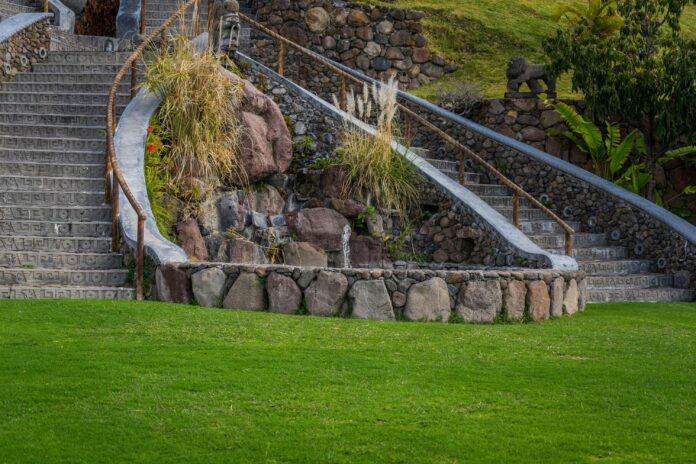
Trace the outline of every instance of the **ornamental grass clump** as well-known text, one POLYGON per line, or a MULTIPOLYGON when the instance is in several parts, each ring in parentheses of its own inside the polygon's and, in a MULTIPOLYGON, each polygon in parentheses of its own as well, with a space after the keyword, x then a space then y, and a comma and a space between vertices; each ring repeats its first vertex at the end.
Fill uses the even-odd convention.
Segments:
POLYGON ((183 197, 190 193, 192 183, 202 184, 211 189, 228 182, 245 185, 245 177, 239 155, 240 124, 236 116, 238 103, 242 94, 241 84, 231 81, 220 72, 219 58, 207 51, 199 53, 185 37, 175 37, 169 45, 154 53, 148 62, 145 86, 163 99, 157 113, 165 138, 169 141, 168 164, 171 170, 170 181, 183 197))
MULTIPOLYGON (((403 218, 418 202, 418 179, 412 166, 409 162, 393 150, 392 145, 398 135, 398 128, 394 122, 398 110, 396 99, 398 88, 396 81, 392 78, 388 82, 370 87, 364 85, 362 94, 355 94, 352 90, 347 94, 346 107, 347 113, 365 123, 375 125, 376 132, 373 136, 346 120, 339 140, 341 160, 347 174, 344 189, 344 195, 351 197, 363 198, 383 210, 394 210, 403 218)), ((339 106, 335 96, 334 103, 339 106)))

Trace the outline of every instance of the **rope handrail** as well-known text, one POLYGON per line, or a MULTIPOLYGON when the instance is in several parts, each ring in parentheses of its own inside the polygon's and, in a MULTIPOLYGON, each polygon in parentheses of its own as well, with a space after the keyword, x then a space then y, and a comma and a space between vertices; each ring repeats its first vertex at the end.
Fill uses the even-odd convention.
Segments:
MULTIPOLYGON (((125 179, 115 154, 114 134, 116 117, 115 106, 116 96, 121 82, 130 68, 131 74, 131 98, 135 95, 137 84, 137 70, 136 63, 148 46, 152 45, 157 36, 164 33, 167 28, 187 11, 193 5, 200 6, 200 0, 189 0, 180 6, 178 10, 149 35, 145 39, 132 53, 118 72, 115 77, 109 93, 106 118, 106 157, 105 161, 106 169, 105 178, 106 182, 105 193, 106 201, 112 205, 112 252, 117 252, 120 242, 118 221, 119 217, 119 189, 121 189, 138 217, 135 278, 136 282, 136 299, 141 301, 144 297, 144 227, 147 215, 144 209, 134 196, 125 179)), ((142 0, 141 7, 140 33, 145 34, 145 0, 142 0)), ((196 20, 196 31, 200 31, 200 8, 196 20)))
MULTIPOLYGON (((551 219, 557 223, 565 232, 565 253, 570 257, 572 244, 572 237, 575 233, 574 229, 546 206, 499 171, 483 158, 423 117, 400 103, 397 103, 399 109, 406 115, 436 134, 458 150, 460 163, 459 180, 460 184, 464 185, 465 181, 464 160, 465 156, 472 159, 494 176, 505 186, 513 191, 513 224, 519 228, 519 200, 520 196, 542 211, 551 219)), ((340 101, 342 109, 345 110, 346 96, 346 84, 348 80, 358 84, 363 84, 367 82, 344 71, 333 64, 320 55, 288 39, 245 15, 241 13, 239 15, 241 19, 260 31, 276 40, 278 44, 278 74, 283 75, 284 67, 284 45, 287 45, 324 66, 341 77, 341 90, 340 101)))

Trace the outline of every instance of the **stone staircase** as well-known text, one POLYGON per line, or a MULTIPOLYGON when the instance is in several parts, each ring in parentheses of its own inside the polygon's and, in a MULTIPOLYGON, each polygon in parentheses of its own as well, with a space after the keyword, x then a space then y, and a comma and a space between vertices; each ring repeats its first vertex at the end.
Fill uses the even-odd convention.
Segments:
MULTIPOLYGON (((146 35, 150 34, 157 28, 167 19, 174 14, 183 2, 179 0, 164 0, 156 2, 148 2, 145 21, 146 29, 146 35)), ((173 30, 179 30, 176 28, 185 28, 186 35, 190 36, 194 29, 193 14, 193 8, 189 8, 183 23, 178 19, 169 27, 173 30)), ((207 22, 208 18, 207 11, 207 0, 201 0, 201 32, 207 31, 207 22)))
MULTIPOLYGON (((652 272, 653 263, 649 260, 629 258, 629 252, 626 247, 611 245, 606 233, 582 233, 580 222, 570 220, 569 225, 577 231, 574 237, 572 256, 578 261, 579 267, 588 274, 588 302, 638 301, 662 302, 677 301, 693 301, 696 297, 695 291, 691 290, 673 288, 673 275, 652 272)), ((565 241, 564 232, 556 222, 550 219, 540 210, 533 207, 521 198, 519 212, 520 228, 529 238, 543 249, 558 254, 564 253, 565 241)), ((467 172, 465 187, 512 221, 512 194, 505 186, 481 183, 481 174, 467 172)), ((427 159, 431 164, 456 181, 458 177, 459 162, 427 159)), ((421 151, 421 155, 427 156, 427 151, 421 151)))
POLYGON ((3 0, 0 4, 0 21, 20 13, 36 12, 39 11, 39 3, 35 0, 3 0))
MULTIPOLYGON (((33 71, 16 75, 14 82, 0 83, 0 298, 133 298, 134 290, 124 287, 129 272, 123 268, 123 256, 111 252, 111 207, 104 204, 104 189, 105 117, 108 92, 116 72, 128 55, 116 53, 74 51, 70 52, 49 52, 47 60, 34 65, 33 71)), ((125 84, 118 93, 117 111, 121 113, 129 99, 129 89, 125 84)))

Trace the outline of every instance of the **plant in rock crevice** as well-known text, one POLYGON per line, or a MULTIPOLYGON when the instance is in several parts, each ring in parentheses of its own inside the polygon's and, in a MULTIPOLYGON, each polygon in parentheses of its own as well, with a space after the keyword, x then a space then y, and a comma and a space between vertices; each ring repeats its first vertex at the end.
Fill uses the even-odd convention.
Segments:
MULTIPOLYGON (((412 165, 405 159, 393 150, 392 146, 398 135, 398 129, 394 122, 398 109, 396 101, 398 85, 392 77, 388 82, 370 87, 364 85, 361 95, 352 91, 348 92, 346 110, 348 115, 366 124, 375 123, 375 134, 371 135, 348 119, 345 121, 339 139, 341 163, 346 169, 344 192, 346 196, 366 199, 368 204, 373 204, 382 210, 394 210, 402 217, 408 214, 409 210, 417 206, 419 197, 418 179, 412 165)), ((335 95, 334 103, 339 106, 335 95)))

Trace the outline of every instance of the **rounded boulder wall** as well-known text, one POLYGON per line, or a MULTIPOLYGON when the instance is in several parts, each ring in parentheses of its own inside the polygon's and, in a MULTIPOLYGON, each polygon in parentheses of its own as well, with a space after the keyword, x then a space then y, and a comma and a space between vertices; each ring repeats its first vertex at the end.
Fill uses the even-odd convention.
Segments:
POLYGON ((310 31, 317 33, 322 32, 329 26, 331 19, 329 15, 325 9, 321 7, 316 7, 308 10, 305 15, 305 22, 310 31))
POLYGON ((240 112, 238 116, 242 129, 242 135, 240 143, 241 157, 241 162, 250 183, 256 182, 273 174, 285 172, 290 166, 292 159, 292 139, 280 109, 274 101, 259 90, 251 83, 228 71, 223 69, 224 75, 234 82, 243 85, 243 94, 239 103, 240 112))

